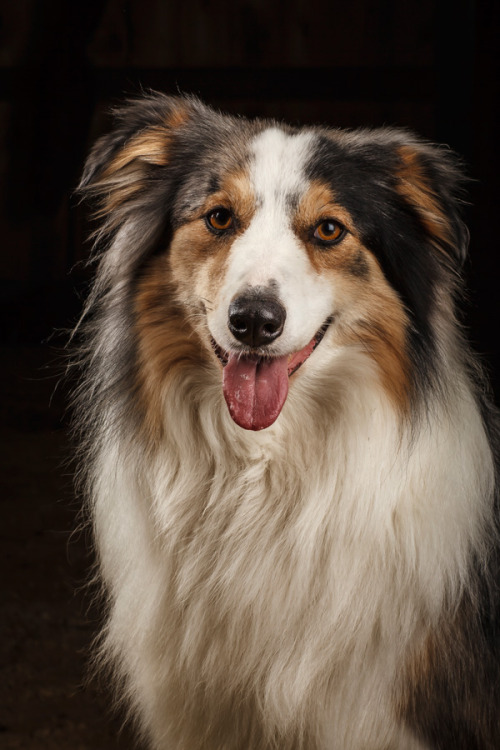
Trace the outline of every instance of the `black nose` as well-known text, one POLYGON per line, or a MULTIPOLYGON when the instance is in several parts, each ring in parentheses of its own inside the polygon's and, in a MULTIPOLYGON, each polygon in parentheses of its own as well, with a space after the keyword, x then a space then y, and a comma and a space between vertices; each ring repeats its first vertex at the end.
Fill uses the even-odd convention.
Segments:
POLYGON ((228 325, 231 332, 239 341, 251 347, 258 347, 270 344, 282 334, 286 316, 285 308, 274 296, 258 294, 252 292, 236 297, 230 304, 228 313, 229 317, 228 325))

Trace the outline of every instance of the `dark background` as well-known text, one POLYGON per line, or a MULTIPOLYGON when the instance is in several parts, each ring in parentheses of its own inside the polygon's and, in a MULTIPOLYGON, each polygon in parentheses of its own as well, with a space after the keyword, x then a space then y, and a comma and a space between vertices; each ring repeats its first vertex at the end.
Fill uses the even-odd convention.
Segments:
POLYGON ((499 36, 500 4, 495 0, 343 0, 251 0, 229 3, 222 0, 3 0, 0 6, 0 278, 2 423, 0 453, 6 465, 0 476, 2 513, 0 547, 4 556, 1 622, 0 748, 95 750, 132 747, 128 729, 118 736, 120 717, 109 718, 110 695, 95 680, 85 683, 85 662, 98 617, 89 588, 84 587, 91 561, 85 531, 70 533, 80 525, 68 457, 72 451, 67 431, 63 349, 68 330, 76 321, 89 276, 86 211, 72 195, 92 140, 109 127, 109 105, 144 88, 198 93, 208 103, 237 114, 274 116, 296 123, 322 123, 349 127, 387 125, 407 126, 432 140, 449 144, 464 157, 471 181, 466 216, 471 232, 471 258, 465 270, 471 291, 464 313, 471 339, 493 372, 496 392, 500 383, 498 280, 499 146, 499 36))

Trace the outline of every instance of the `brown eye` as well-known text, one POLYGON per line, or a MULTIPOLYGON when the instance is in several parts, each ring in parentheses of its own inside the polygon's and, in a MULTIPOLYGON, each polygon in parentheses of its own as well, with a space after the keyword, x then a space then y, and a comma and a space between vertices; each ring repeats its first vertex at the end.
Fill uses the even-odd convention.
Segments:
POLYGON ((206 221, 209 228, 218 232, 222 232, 230 228, 233 223, 233 216, 230 210, 225 208, 219 207, 209 212, 206 217, 206 221))
POLYGON ((342 225, 335 221, 329 219, 323 221, 319 224, 317 226, 314 232, 314 237, 322 242, 328 243, 332 244, 341 240, 343 237, 346 231, 342 225))

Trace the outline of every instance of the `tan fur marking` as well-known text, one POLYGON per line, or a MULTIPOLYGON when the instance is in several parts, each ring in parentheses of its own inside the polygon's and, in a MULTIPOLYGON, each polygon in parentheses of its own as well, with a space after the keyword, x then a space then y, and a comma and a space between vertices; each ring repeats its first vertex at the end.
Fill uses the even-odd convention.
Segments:
POLYGON ((423 224, 428 233, 435 239, 437 247, 447 246, 453 241, 448 221, 440 208, 438 200, 427 180, 424 170, 420 162, 418 153, 408 146, 402 146, 398 152, 403 164, 398 174, 399 180, 396 186, 397 190, 404 199, 416 209, 423 224))
POLYGON ((355 225, 348 211, 337 202, 334 194, 329 187, 317 181, 312 183, 310 188, 303 197, 298 207, 294 220, 294 230, 305 244, 312 264, 318 273, 332 269, 356 274, 354 268, 354 264, 359 255, 359 243, 353 244, 356 237, 355 225), (328 219, 335 219, 347 229, 349 233, 338 245, 323 248, 313 241, 313 229, 322 221, 328 219))
POLYGON ((204 351, 199 339, 175 301, 174 291, 171 284, 168 259, 165 255, 154 259, 148 271, 140 282, 135 298, 136 330, 138 341, 138 381, 139 395, 145 410, 145 428, 147 436, 153 441, 160 440, 163 428, 163 395, 167 386, 177 377, 182 377, 183 370, 188 366, 202 367, 204 363, 204 351))
POLYGON ((312 182, 310 187, 302 198, 298 207, 296 220, 299 226, 301 225, 307 228, 326 218, 338 218, 346 227, 352 231, 354 227, 353 222, 347 210, 338 204, 336 197, 330 187, 318 180, 312 182))
POLYGON ((145 164, 150 164, 158 166, 167 166, 169 158, 169 150, 173 132, 184 124, 189 118, 188 110, 183 107, 176 107, 163 126, 154 126, 137 133, 111 160, 99 178, 98 185, 104 195, 102 206, 96 217, 102 217, 112 213, 115 209, 131 198, 143 188, 142 178, 145 164))
POLYGON ((338 322, 338 330, 344 343, 359 343, 366 349, 377 364, 381 375, 382 384, 390 398, 404 414, 408 409, 410 393, 409 366, 406 344, 408 321, 401 302, 385 279, 374 257, 365 251, 369 258, 370 278, 368 282, 362 278, 343 276, 341 294, 350 297, 350 302, 347 307, 349 318, 345 322, 341 316, 338 322))
POLYGON ((369 316, 368 320, 360 320, 353 329, 356 336, 369 351, 381 371, 382 383, 388 395, 404 414, 409 409, 409 365, 406 350, 406 329, 407 321, 400 305, 384 295, 375 295, 367 294, 369 316))
POLYGON ((227 175, 222 182, 219 190, 208 196, 195 218, 178 229, 173 237, 170 250, 172 267, 176 281, 187 294, 193 282, 193 278, 205 269, 208 279, 210 297, 214 297, 223 277, 230 249, 234 239, 247 229, 255 212, 255 199, 246 172, 241 171, 227 175), (234 228, 215 236, 207 227, 204 218, 208 212, 217 207, 223 207, 232 211, 234 216, 234 228))
POLYGON ((168 146, 170 138, 170 134, 167 129, 157 126, 144 131, 133 137, 125 147, 113 158, 103 174, 103 178, 105 179, 127 166, 132 162, 137 160, 161 166, 166 166, 168 159, 168 146))
MULTIPOLYGON (((222 205, 226 205, 223 198, 230 201, 228 207, 233 210, 237 223, 235 231, 236 235, 242 234, 248 227, 255 212, 255 197, 251 189, 248 175, 244 170, 228 175, 222 183, 220 192, 209 198, 215 202, 220 194, 222 205)), ((214 257, 210 266, 209 278, 212 289, 221 283, 226 267, 228 253, 220 253, 214 257)))
POLYGON ((221 182, 220 187, 218 191, 209 195, 202 208, 203 215, 213 208, 223 206, 232 210, 240 226, 243 230, 248 226, 255 211, 255 197, 251 188, 247 171, 241 170, 237 172, 227 174, 221 182))
POLYGON ((170 115, 167 119, 167 125, 171 128, 178 128, 185 124, 189 120, 190 114, 188 108, 183 105, 178 104, 172 111, 170 115))
POLYGON ((176 282, 182 295, 188 300, 191 295, 197 277, 204 271, 208 271, 213 266, 221 268, 225 262, 234 236, 234 232, 229 232, 225 235, 216 236, 209 231, 205 224, 204 218, 198 218, 182 226, 175 232, 170 247, 171 267, 176 282))

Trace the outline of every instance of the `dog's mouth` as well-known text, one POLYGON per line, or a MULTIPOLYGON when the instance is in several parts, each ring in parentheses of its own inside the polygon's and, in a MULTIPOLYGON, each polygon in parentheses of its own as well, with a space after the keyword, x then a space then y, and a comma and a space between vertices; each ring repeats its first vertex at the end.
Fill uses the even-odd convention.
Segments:
POLYGON ((308 344, 298 352, 282 356, 263 356, 257 352, 225 351, 212 339, 212 346, 216 355, 223 366, 223 393, 232 418, 242 428, 256 431, 264 429, 273 424, 279 415, 287 398, 289 378, 301 367, 321 342, 333 318, 329 317, 308 344))

